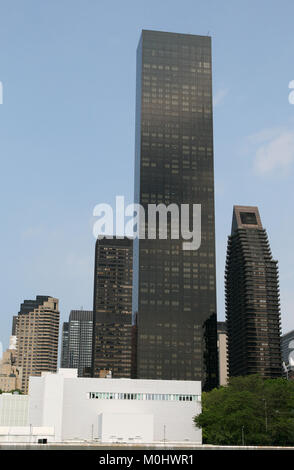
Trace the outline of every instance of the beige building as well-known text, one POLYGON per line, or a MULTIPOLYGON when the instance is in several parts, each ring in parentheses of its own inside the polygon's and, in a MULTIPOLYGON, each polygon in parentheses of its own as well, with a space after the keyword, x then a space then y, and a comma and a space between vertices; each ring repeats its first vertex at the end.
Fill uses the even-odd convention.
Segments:
POLYGON ((58 299, 46 296, 37 296, 35 300, 25 300, 21 307, 18 315, 16 324, 17 340, 17 358, 16 365, 22 368, 22 378, 21 389, 24 393, 28 393, 29 376, 40 376, 42 372, 57 372, 58 351, 59 321, 58 299))
POLYGON ((227 345, 227 330, 225 322, 217 322, 217 342, 218 350, 219 372, 219 386, 223 386, 227 385, 228 381, 228 368, 227 345))
POLYGON ((10 336, 10 342, 9 347, 3 354, 2 358, 0 362, 0 390, 3 392, 9 392, 15 390, 21 389, 22 381, 22 368, 16 365, 17 354, 16 347, 16 336, 10 336))

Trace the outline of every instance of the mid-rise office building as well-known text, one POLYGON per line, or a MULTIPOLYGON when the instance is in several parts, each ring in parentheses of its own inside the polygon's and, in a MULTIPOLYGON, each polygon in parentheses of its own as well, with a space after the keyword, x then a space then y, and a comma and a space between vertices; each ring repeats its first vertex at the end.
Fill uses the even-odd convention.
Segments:
POLYGON ((234 376, 254 374, 259 374, 268 378, 280 377, 282 364, 280 342, 280 314, 278 268, 277 263, 272 256, 266 231, 263 227, 257 207, 239 206, 234 206, 231 234, 228 240, 225 280, 226 300, 226 314, 228 334, 228 345, 229 375, 234 376))
POLYGON ((115 237, 111 239, 97 239, 95 253, 94 294, 94 317, 93 338, 92 377, 99 377, 111 374, 113 378, 129 378, 131 374, 132 330, 132 282, 133 260, 133 241, 127 238, 120 239, 115 237))
POLYGON ((227 329, 226 322, 217 322, 217 337, 218 355, 219 377, 219 385, 224 386, 228 384, 228 367, 227 344, 227 329))
POLYGON ((11 336, 10 339, 9 348, 4 352, 1 360, 0 361, 0 390, 3 392, 8 392, 21 389, 22 381, 22 368, 17 366, 16 365, 17 351, 16 340, 16 336, 11 336))
POLYGON ((59 320, 58 299, 48 296, 37 296, 35 300, 26 300, 21 305, 16 324, 17 342, 17 353, 16 366, 22 368, 22 383, 21 390, 27 394, 29 379, 30 376, 39 376, 44 371, 56 372, 57 368, 59 325, 59 320))
POLYGON ((191 229, 193 204, 201 205, 201 243, 199 248, 183 249, 183 235, 175 240, 170 217, 167 217, 167 239, 159 239, 156 229, 157 240, 148 238, 149 220, 145 220, 145 239, 134 239, 134 276, 133 321, 137 334, 135 342, 136 348, 135 374, 138 379, 191 380, 201 381, 205 390, 215 387, 218 382, 216 309, 214 183, 212 97, 211 40, 209 36, 188 35, 144 30, 137 49, 136 143, 135 148, 135 202, 144 208, 146 217, 149 204, 176 205, 181 212, 181 204, 187 204, 190 210, 189 222, 191 229))
POLYGON ((63 367, 68 368, 74 368, 78 370, 78 376, 83 377, 91 367, 92 359, 92 348, 93 326, 93 312, 84 310, 72 310, 69 317, 69 321, 63 324, 63 331, 62 342, 63 346, 61 360, 63 367))

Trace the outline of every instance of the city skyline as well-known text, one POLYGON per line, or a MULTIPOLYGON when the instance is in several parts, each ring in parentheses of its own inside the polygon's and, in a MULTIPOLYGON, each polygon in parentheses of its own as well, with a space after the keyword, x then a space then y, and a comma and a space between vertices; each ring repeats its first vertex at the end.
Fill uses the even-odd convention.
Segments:
MULTIPOLYGON (((164 8, 159 6, 155 21, 155 3, 151 3, 151 12, 144 20, 140 9, 135 10, 133 19, 128 24, 130 33, 115 20, 118 31, 116 36, 104 29, 107 38, 105 53, 99 41, 102 37, 96 31, 97 16, 93 15, 87 34, 82 34, 82 43, 77 47, 70 28, 66 27, 74 44, 65 41, 61 50, 57 49, 63 34, 64 21, 56 23, 56 41, 51 41, 50 22, 58 9, 63 19, 68 10, 54 2, 46 7, 48 16, 47 23, 38 10, 32 17, 43 19, 32 28, 29 20, 24 24, 4 7, 0 21, 7 21, 1 30, 2 57, 1 68, 4 100, 0 108, 1 155, 8 155, 4 165, 5 182, 2 186, 4 202, 2 259, 7 268, 2 284, 7 294, 1 307, 1 342, 7 348, 12 315, 16 313, 23 298, 30 298, 38 292, 49 292, 61 300, 62 321, 74 306, 81 305, 91 310, 93 261, 92 210, 96 203, 112 200, 116 194, 124 194, 132 202, 135 81, 135 48, 142 28, 206 35, 209 29, 213 38, 215 159, 216 165, 216 209, 218 304, 218 320, 224 319, 224 299, 223 277, 227 227, 231 216, 231 205, 238 203, 259 205, 265 225, 271 231, 271 245, 280 266, 282 326, 284 332, 293 329, 292 311, 294 304, 291 288, 292 282, 291 268, 293 264, 290 237, 293 222, 287 217, 291 200, 292 147, 294 108, 288 101, 288 83, 293 79, 291 66, 293 54, 289 47, 282 56, 279 51, 287 43, 291 44, 292 32, 285 27, 293 7, 290 2, 284 14, 283 28, 277 24, 275 40, 259 22, 250 23, 250 40, 246 43, 250 52, 258 45, 257 54, 244 53, 242 43, 246 37, 246 28, 233 25, 226 31, 216 18, 223 13, 215 2, 215 13, 211 16, 203 5, 193 22, 186 14, 179 14, 175 4, 166 20, 164 8), (21 52, 28 67, 24 76, 19 72, 17 48, 23 35, 28 48, 21 52), (120 86, 114 97, 116 69, 107 62, 107 53, 119 59, 115 66, 120 68, 120 86), (23 34, 13 39, 9 27, 15 20, 23 34), (43 68, 32 66, 34 61, 41 58, 44 51, 52 71, 46 61, 43 68), (109 134, 111 125, 118 131, 118 143, 110 143, 109 134), (51 183, 48 190, 43 183, 45 175, 51 174, 51 183), (76 59, 83 60, 82 72, 77 73, 76 59), (86 49, 89 40, 94 39, 95 47, 86 49), (68 70, 61 64, 65 56, 68 70), (109 189, 104 181, 114 181, 109 189), (89 172, 90 164, 94 164, 95 171, 89 172), (236 35, 232 46, 230 34, 236 35), (272 69, 272 59, 279 65, 272 69), (251 74, 249 70, 258 70, 259 74, 251 74), (102 181, 97 182, 96 171, 102 181), (57 117, 56 106, 61 111, 57 117), (88 83, 89 93, 84 92, 88 83), (28 181, 34 182, 29 189, 28 181)), ((265 14, 270 20, 278 15, 277 8, 262 2, 257 8, 257 19, 265 14)), ((75 25, 80 11, 77 2, 71 2, 70 19, 75 25)), ((245 26, 252 13, 249 7, 245 15, 245 26)), ((25 6, 29 14, 32 10, 32 1, 25 6)), ((195 13, 192 2, 186 2, 190 10, 195 13)), ((85 21, 80 32, 85 33, 85 21)), ((94 6, 91 13, 98 13, 94 6)))

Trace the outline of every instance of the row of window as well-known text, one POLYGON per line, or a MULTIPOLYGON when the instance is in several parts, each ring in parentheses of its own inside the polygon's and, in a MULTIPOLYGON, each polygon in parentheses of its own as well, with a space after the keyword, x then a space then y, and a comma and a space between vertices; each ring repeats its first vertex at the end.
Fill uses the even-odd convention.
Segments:
POLYGON ((109 399, 122 400, 140 400, 144 401, 148 400, 157 401, 185 401, 190 402, 194 401, 201 402, 201 395, 193 395, 171 394, 159 394, 137 393, 125 393, 103 392, 89 392, 87 395, 88 399, 100 399, 105 400, 109 399))

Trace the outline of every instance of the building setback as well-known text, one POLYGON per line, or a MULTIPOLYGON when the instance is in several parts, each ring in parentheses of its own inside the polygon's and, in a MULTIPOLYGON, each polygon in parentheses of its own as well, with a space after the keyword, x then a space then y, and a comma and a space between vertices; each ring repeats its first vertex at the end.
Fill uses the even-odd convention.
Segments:
POLYGON ((239 206, 234 206, 231 234, 228 239, 225 279, 226 303, 226 313, 228 333, 229 376, 234 376, 254 374, 258 373, 267 378, 281 377, 280 320, 279 287, 277 261, 273 260, 266 231, 262 225, 257 207, 239 206))
POLYGON ((28 392, 29 376, 40 376, 43 371, 56 372, 57 368, 59 325, 58 299, 47 296, 37 296, 35 300, 26 300, 21 305, 20 311, 18 315, 16 327, 17 339, 17 351, 16 366, 22 368, 22 384, 21 389, 24 393, 28 392))
POLYGON ((78 376, 82 377, 89 374, 89 369, 91 368, 92 358, 92 348, 93 326, 93 312, 84 310, 71 310, 69 318, 69 322, 63 324, 63 339, 62 341, 64 346, 61 360, 64 368, 74 368, 78 370, 78 376))
POLYGON ((94 292, 94 300, 93 313, 94 311, 92 370, 92 377, 102 377, 110 373, 115 378, 131 378, 132 316, 132 283, 133 261, 133 241, 127 238, 120 239, 114 238, 112 239, 97 239, 95 253, 94 292))
MULTIPOLYGON (((191 223, 192 204, 201 204, 201 246, 198 250, 183 251, 183 239, 171 239, 171 224, 168 218, 168 239, 134 239, 134 252, 133 321, 136 333, 136 355, 134 375, 140 379, 189 380, 201 381, 205 390, 215 387, 218 382, 216 313, 214 191, 211 57, 211 38, 207 36, 196 36, 143 30, 137 51, 136 141, 135 146, 135 203, 140 203, 148 214, 148 204, 189 204, 191 223)), ((146 234, 149 225, 146 220, 146 234)))

